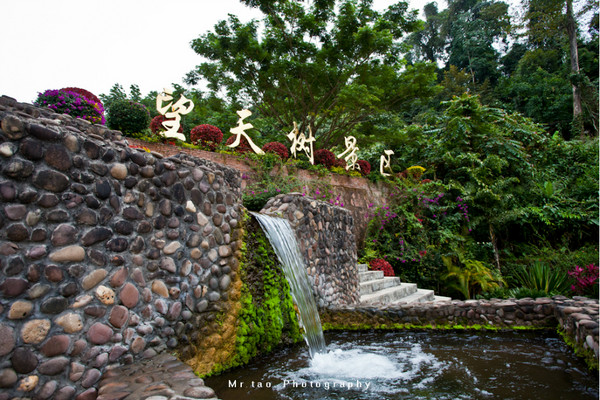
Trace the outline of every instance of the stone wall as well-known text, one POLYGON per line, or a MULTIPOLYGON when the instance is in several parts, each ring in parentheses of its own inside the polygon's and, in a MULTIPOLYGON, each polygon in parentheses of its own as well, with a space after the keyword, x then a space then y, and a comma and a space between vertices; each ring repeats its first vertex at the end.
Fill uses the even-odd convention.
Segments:
MULTIPOLYGON (((285 167, 281 170, 277 167, 270 172, 271 176, 276 174, 293 175, 301 185, 320 186, 321 190, 328 186, 335 194, 340 196, 340 201, 345 209, 349 210, 353 216, 354 226, 353 230, 358 248, 362 247, 366 233, 368 220, 367 215, 370 211, 369 204, 381 205, 385 203, 390 191, 389 186, 382 182, 374 183, 363 177, 354 177, 332 173, 325 176, 320 176, 316 173, 305 170, 288 171, 285 167)), ((248 160, 244 160, 238 156, 218 153, 195 149, 190 149, 159 143, 149 143, 141 140, 127 139, 132 143, 166 155, 175 155, 181 152, 229 166, 241 172, 243 177, 242 188, 250 183, 254 183, 256 178, 254 170, 248 160)), ((373 166, 373 173, 378 173, 377 166, 373 166)))
POLYGON ((269 200, 261 212, 287 218, 296 233, 301 252, 307 264, 307 272, 314 289, 318 307, 325 307, 335 305, 354 304, 358 302, 359 295, 356 242, 354 235, 354 222, 351 213, 346 209, 324 202, 307 198, 298 193, 291 193, 277 196, 269 200))
POLYGON ((96 397, 96 383, 108 366, 133 363, 165 351, 184 351, 199 338, 199 329, 223 310, 236 277, 241 240, 239 221, 241 214, 241 176, 237 170, 181 154, 171 157, 130 148, 119 132, 0 96, 0 399, 27 397, 64 399, 96 397))

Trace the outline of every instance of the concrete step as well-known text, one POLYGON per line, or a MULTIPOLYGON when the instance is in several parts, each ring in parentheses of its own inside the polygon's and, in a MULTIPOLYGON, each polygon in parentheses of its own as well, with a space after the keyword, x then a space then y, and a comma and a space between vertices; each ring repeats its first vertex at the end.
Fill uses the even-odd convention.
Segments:
POLYGON ((384 275, 383 271, 368 271, 366 272, 359 272, 359 283, 365 282, 373 280, 380 279, 384 277, 384 275))
POLYGON ((391 304, 403 304, 412 303, 427 302, 434 301, 435 299, 434 291, 427 289, 417 289, 415 292, 405 297, 398 299, 391 304))
POLYGON ((382 278, 360 283, 359 288, 359 292, 361 296, 364 295, 369 294, 388 288, 395 286, 400 286, 401 282, 400 278, 396 277, 382 277, 382 278))
POLYGON ((412 283, 401 283, 400 285, 387 288, 369 294, 361 295, 360 300, 361 303, 367 303, 369 304, 378 302, 387 303, 391 303, 416 292, 417 288, 416 284, 412 283))
POLYGON ((451 297, 441 296, 436 295, 434 296, 434 300, 435 302, 446 301, 451 301, 452 299, 451 297))
POLYGON ((364 272, 368 271, 368 265, 366 264, 358 264, 358 272, 361 273, 359 272, 364 272))

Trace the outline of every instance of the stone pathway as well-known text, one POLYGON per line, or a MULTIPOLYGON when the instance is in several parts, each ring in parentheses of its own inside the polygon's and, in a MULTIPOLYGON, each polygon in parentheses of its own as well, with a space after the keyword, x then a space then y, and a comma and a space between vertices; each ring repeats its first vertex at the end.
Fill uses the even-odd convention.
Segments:
POLYGON ((162 354, 141 363, 121 366, 107 370, 98 385, 98 395, 97 400, 173 400, 217 399, 215 392, 210 388, 204 385, 204 381, 196 376, 190 367, 169 354, 162 354))

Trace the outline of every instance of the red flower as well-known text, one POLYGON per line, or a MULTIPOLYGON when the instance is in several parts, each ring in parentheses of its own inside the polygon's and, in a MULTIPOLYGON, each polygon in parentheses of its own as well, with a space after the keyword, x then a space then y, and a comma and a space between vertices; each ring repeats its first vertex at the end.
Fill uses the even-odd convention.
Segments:
POLYGON ((383 271, 384 272, 384 276, 395 276, 394 270, 393 269, 390 263, 385 260, 381 259, 375 259, 370 261, 369 266, 371 270, 379 271, 383 271))

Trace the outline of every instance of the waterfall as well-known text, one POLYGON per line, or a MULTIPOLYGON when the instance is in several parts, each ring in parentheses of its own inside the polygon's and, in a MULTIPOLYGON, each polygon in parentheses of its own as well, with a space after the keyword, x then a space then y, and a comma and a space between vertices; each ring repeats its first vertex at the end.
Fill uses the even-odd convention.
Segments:
POLYGON ((281 264, 286 278, 289 283, 294 302, 298 308, 300 323, 304 330, 303 335, 308 345, 311 358, 318 353, 326 353, 326 347, 320 319, 318 314, 312 288, 309 282, 305 264, 297 243, 295 235, 288 221, 281 218, 276 218, 252 212, 258 221, 276 253, 281 264))

